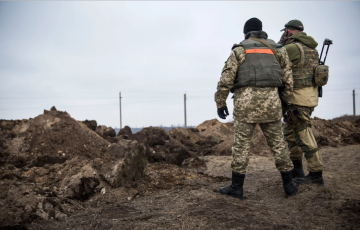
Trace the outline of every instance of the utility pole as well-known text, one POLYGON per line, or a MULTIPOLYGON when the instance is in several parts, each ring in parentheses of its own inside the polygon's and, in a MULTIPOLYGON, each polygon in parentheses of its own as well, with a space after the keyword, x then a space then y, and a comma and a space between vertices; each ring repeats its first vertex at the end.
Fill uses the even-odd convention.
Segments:
POLYGON ((353 116, 356 116, 356 110, 355 97, 355 88, 353 91, 353 116))
POLYGON ((122 129, 122 120, 121 105, 121 100, 122 96, 121 98, 121 92, 119 92, 119 100, 120 114, 120 129, 122 129))
POLYGON ((187 124, 186 109, 186 94, 184 94, 184 110, 185 124, 185 130, 187 128, 187 124))

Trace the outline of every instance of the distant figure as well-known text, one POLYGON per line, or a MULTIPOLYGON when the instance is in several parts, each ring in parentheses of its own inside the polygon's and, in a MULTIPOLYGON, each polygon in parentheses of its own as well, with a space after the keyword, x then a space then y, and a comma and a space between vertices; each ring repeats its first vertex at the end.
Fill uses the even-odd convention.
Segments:
POLYGON ((318 88, 314 83, 314 67, 318 65, 319 61, 319 56, 316 48, 318 44, 312 37, 303 32, 304 27, 301 21, 297 20, 292 20, 285 24, 284 32, 280 41, 284 46, 292 63, 293 81, 293 89, 294 87, 293 97, 290 101, 287 111, 288 116, 285 120, 284 132, 285 140, 287 141, 290 152, 290 156, 294 166, 293 174, 294 182, 300 184, 311 182, 324 187, 324 181, 322 176, 323 166, 322 159, 315 139, 311 127, 311 122, 310 117, 315 108, 318 104, 318 88), (302 165, 303 154, 307 161, 309 174, 305 177, 302 165))
POLYGON ((215 96, 219 117, 224 119, 229 115, 226 103, 226 100, 230 91, 234 93, 234 145, 232 149, 233 159, 231 164, 232 170, 232 184, 228 187, 224 187, 220 188, 219 193, 242 199, 243 197, 243 186, 246 170, 249 160, 249 154, 250 142, 253 135, 256 124, 259 124, 262 130, 275 159, 275 165, 281 174, 283 182, 283 187, 287 196, 295 196, 298 190, 292 182, 292 172, 293 166, 286 148, 282 131, 282 117, 281 104, 278 92, 278 88, 285 83, 284 98, 288 103, 290 97, 292 97, 292 78, 291 63, 285 50, 282 46, 269 39, 266 32, 262 31, 262 22, 256 18, 251 18, 246 22, 243 30, 245 38, 240 44, 235 44, 232 48, 230 56, 225 63, 215 96))

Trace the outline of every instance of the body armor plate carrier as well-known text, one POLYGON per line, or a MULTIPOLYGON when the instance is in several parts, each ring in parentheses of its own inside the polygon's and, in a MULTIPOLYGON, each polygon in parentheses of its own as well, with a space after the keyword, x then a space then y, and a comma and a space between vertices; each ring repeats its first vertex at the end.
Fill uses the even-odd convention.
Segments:
POLYGON ((301 58, 300 62, 296 65, 295 64, 292 68, 294 83, 293 85, 294 89, 298 89, 306 87, 313 87, 315 86, 314 81, 314 69, 318 64, 319 56, 317 50, 315 49, 310 48, 301 43, 296 41, 293 44, 297 45, 299 49, 301 54, 301 58))
MULTIPOLYGON (((271 49, 260 42, 249 39, 243 41, 237 46, 241 46, 245 49, 246 57, 244 63, 238 67, 237 74, 234 82, 234 86, 231 90, 232 94, 235 89, 243 87, 251 86, 260 87, 278 87, 282 85, 283 72, 280 65, 271 49)), ((263 40, 274 48, 278 48, 282 46, 275 43, 272 39, 263 40)))

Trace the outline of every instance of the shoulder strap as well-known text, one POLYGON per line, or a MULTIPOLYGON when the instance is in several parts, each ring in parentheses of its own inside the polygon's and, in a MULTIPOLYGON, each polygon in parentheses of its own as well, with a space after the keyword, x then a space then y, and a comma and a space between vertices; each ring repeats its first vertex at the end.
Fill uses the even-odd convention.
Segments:
POLYGON ((249 37, 249 39, 254 40, 260 42, 270 48, 274 54, 279 64, 280 64, 279 56, 278 55, 274 48, 264 41, 260 39, 252 37, 249 37))
POLYGON ((304 65, 304 60, 305 62, 304 58, 305 54, 304 56, 304 51, 302 46, 300 46, 302 45, 298 43, 294 43, 298 48, 300 51, 300 62, 297 64, 301 66, 304 65))

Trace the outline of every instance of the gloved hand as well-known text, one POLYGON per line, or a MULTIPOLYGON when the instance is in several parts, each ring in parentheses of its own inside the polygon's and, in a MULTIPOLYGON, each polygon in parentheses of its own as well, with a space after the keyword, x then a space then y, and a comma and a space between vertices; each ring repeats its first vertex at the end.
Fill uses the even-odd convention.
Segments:
POLYGON ((222 107, 217 109, 218 116, 222 119, 226 119, 226 116, 230 115, 229 114, 227 106, 222 107))
POLYGON ((285 44, 288 39, 288 30, 285 30, 281 37, 279 42, 277 42, 284 46, 285 44))

